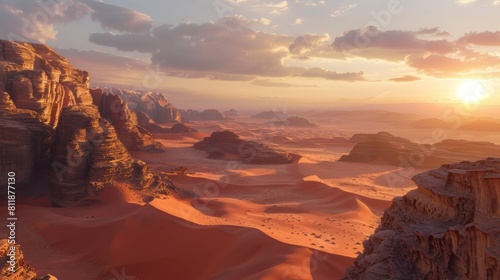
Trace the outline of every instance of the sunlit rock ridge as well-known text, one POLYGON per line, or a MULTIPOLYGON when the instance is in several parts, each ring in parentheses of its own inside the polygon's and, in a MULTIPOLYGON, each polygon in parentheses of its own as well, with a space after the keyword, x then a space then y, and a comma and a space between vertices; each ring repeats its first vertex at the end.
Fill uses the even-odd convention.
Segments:
POLYGON ((94 98, 90 92, 90 75, 85 71, 74 68, 69 61, 46 45, 0 40, 0 128, 2 132, 0 139, 0 179, 5 182, 8 172, 15 172, 18 186, 28 188, 49 183, 52 201, 59 205, 67 205, 98 194, 108 184, 116 182, 126 182, 140 189, 154 187, 167 188, 169 184, 150 172, 145 163, 133 159, 129 151, 137 149, 158 151, 162 148, 155 143, 149 133, 138 126, 136 117, 119 97, 108 95, 102 92, 94 92, 94 98))
POLYGON ((354 265, 346 272, 345 279, 500 279, 500 158, 490 158, 476 162, 465 162, 449 165, 418 175, 413 178, 418 188, 402 197, 394 199, 392 206, 384 212, 380 225, 372 236, 364 242, 364 251, 355 261, 354 265))

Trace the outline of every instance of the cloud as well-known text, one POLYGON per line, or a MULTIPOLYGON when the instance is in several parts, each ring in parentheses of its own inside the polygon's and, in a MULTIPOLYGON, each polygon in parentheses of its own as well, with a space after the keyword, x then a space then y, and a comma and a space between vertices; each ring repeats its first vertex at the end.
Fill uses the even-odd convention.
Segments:
POLYGON ((411 82, 419 80, 421 80, 421 78, 415 76, 409 75, 405 75, 407 76, 404 76, 388 79, 388 81, 397 82, 411 82))
MULTIPOLYGON (((390 30, 384 31, 372 26, 361 29, 349 30, 334 39, 329 54, 323 50, 322 54, 334 58, 339 58, 341 54, 345 57, 360 57, 368 59, 378 59, 406 64, 411 67, 428 75, 439 77, 457 77, 481 72, 485 74, 492 71, 497 71, 500 66, 500 56, 495 53, 481 52, 474 50, 470 46, 500 46, 500 32, 475 32, 466 34, 458 40, 437 39, 434 37, 448 37, 448 33, 437 28, 426 28, 415 31, 401 30, 390 30)), ((305 56, 313 55, 315 50, 301 54, 305 56)))
POLYGON ((45 43, 48 40, 56 40, 57 32, 55 25, 59 23, 67 23, 80 20, 86 16, 90 15, 93 20, 99 22, 104 29, 110 29, 125 32, 148 32, 152 26, 152 21, 149 16, 139 12, 117 6, 91 0, 59 0, 55 1, 35 0, 1 0, 0 5, 0 37, 11 40, 28 41, 45 43))
POLYGON ((458 41, 458 42, 462 43, 475 45, 482 46, 500 46, 500 31, 492 32, 487 31, 485 32, 474 32, 468 33, 461 37, 458 41))
POLYGON ((349 14, 351 10, 355 9, 358 5, 353 3, 349 4, 342 3, 337 10, 336 10, 331 13, 331 17, 337 17, 349 14))
POLYGON ((90 38, 93 43, 114 47, 120 50, 149 52, 152 56, 151 60, 153 64, 158 65, 169 75, 188 78, 201 78, 239 80, 247 80, 253 77, 313 77, 337 80, 363 80, 362 73, 339 73, 325 70, 311 69, 300 67, 287 67, 283 64, 285 59, 301 55, 308 50, 316 47, 326 42, 328 35, 306 35, 299 37, 266 33, 261 31, 254 31, 251 27, 257 24, 261 24, 261 20, 252 20, 246 19, 240 16, 222 18, 216 22, 194 23, 182 23, 176 26, 164 25, 152 29, 151 35, 143 35, 139 42, 136 35, 128 33, 116 35, 106 33, 100 34, 93 34, 90 38))
POLYGON ((116 35, 111 33, 94 33, 89 36, 89 41, 96 44, 104 46, 113 47, 120 51, 138 51, 144 53, 150 53, 155 51, 158 47, 156 43, 154 38, 149 34, 141 33, 130 33, 120 34, 116 35))
POLYGON ((376 27, 372 26, 368 26, 367 28, 351 30, 345 32, 340 36, 336 37, 331 45, 333 49, 346 55, 358 56, 368 58, 376 58, 391 61, 402 61, 408 54, 423 53, 436 53, 443 54, 450 53, 456 50, 457 46, 453 43, 446 40, 430 40, 419 38, 417 32, 398 30, 394 30, 382 31, 376 27))
POLYGON ((321 77, 330 80, 337 80, 352 81, 350 82, 364 80, 366 79, 363 77, 364 73, 362 72, 356 72, 340 73, 323 69, 321 68, 316 67, 314 68, 307 69, 298 76, 305 77, 321 77))
POLYGON ((476 0, 457 0, 457 2, 459 5, 463 5, 470 4, 478 1, 476 0))
POLYGON ((314 50, 318 49, 327 44, 330 39, 329 34, 305 34, 295 38, 288 48, 289 52, 293 55, 294 58, 303 59, 308 59, 307 54, 314 50))
POLYGON ((3 0, 0 4, 0 37, 11 40, 43 42, 56 39, 57 31, 54 24, 61 23, 66 23, 79 20, 88 14, 90 10, 88 6, 77 1, 61 1, 3 0))
POLYGON ((117 31, 138 33, 143 32, 148 32, 152 26, 152 20, 150 16, 140 12, 121 7, 92 0, 81 0, 85 3, 92 9, 91 18, 96 21, 99 22, 104 29, 117 30, 117 31))
POLYGON ((256 79, 252 81, 252 84, 265 87, 283 87, 287 88, 292 87, 296 87, 315 88, 319 86, 315 85, 301 85, 288 83, 282 82, 278 82, 267 79, 256 79))
POLYGON ((453 74, 468 73, 481 70, 487 70, 496 68, 500 66, 500 57, 482 53, 468 52, 470 53, 460 53, 459 55, 449 56, 437 54, 433 54, 422 56, 413 55, 408 58, 407 63, 408 65, 433 76, 445 77, 453 76, 453 74))
POLYGON ((416 35, 426 35, 438 37, 444 37, 451 36, 451 34, 445 31, 442 31, 438 28, 440 27, 434 27, 432 28, 422 28, 415 32, 416 35))

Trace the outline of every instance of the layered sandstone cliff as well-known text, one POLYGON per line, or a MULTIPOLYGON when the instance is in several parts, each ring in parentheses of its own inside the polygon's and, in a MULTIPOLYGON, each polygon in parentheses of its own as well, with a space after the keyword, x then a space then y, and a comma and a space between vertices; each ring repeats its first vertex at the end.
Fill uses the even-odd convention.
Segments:
POLYGON ((441 168, 418 175, 413 178, 418 187, 401 198, 394 199, 392 206, 384 212, 380 227, 364 243, 364 251, 355 261, 354 266, 348 269, 344 279, 478 279, 482 280, 500 279, 500 158, 489 158, 475 163, 468 162, 446 165, 441 168))
POLYGON ((90 91, 95 105, 98 106, 100 115, 104 118, 110 121, 115 128, 119 138, 128 150, 154 150, 161 151, 163 147, 160 143, 155 142, 150 132, 145 129, 138 124, 138 119, 136 113, 131 110, 126 102, 119 96, 115 94, 105 92, 103 89, 98 88, 90 91))
POLYGON ((50 147, 54 139, 53 130, 58 124, 60 115, 64 107, 80 104, 92 104, 92 99, 88 90, 89 76, 87 72, 75 69, 67 60, 45 45, 15 42, 0 40, 0 127, 2 133, 0 137, 0 153, 1 157, 0 166, 0 179, 4 180, 7 172, 15 172, 17 183, 28 182, 37 170, 46 168, 50 155, 50 147))
POLYGON ((54 137, 52 129, 44 123, 39 114, 30 110, 17 109, 7 92, 0 92, 0 129, 2 132, 0 135, 0 180, 6 181, 8 172, 16 172, 16 183, 27 183, 36 171, 43 167, 50 157, 50 146, 54 137))
POLYGON ((92 98, 89 92, 90 77, 87 72, 76 69, 65 59, 48 46, 41 44, 23 43, 0 40, 0 92, 8 92, 17 108, 31 110, 39 114, 45 124, 53 128, 56 127, 63 107, 79 104, 85 105, 92 104, 92 98))
POLYGON ((157 150, 162 147, 156 144, 149 133, 137 125, 137 118, 120 97, 97 91, 92 97, 89 88, 89 73, 74 68, 67 60, 46 45, 5 41, 0 40, 0 128, 2 132, 0 136, 0 180, 7 181, 8 172, 16 172, 16 184, 25 183, 29 187, 39 181, 41 185, 48 180, 53 200, 56 204, 64 205, 95 195, 108 184, 116 182, 125 182, 139 189, 152 188, 166 194, 173 186, 169 180, 160 178, 151 172, 144 162, 133 160, 128 149, 157 150), (93 105, 94 101, 99 107, 93 105))
POLYGON ((145 114, 156 123, 160 124, 170 122, 182 122, 183 119, 180 113, 162 93, 136 90, 130 90, 115 88, 103 88, 104 91, 118 96, 127 103, 129 108, 137 113, 141 112, 145 114))
POLYGON ((139 189, 158 187, 167 188, 172 187, 170 183, 153 174, 143 162, 133 160, 130 153, 119 139, 114 127, 106 119, 101 118, 97 107, 93 105, 86 106, 74 106, 64 108, 59 125, 56 132, 56 138, 52 151, 53 157, 51 179, 53 201, 61 206, 79 200, 88 196, 95 196, 108 184, 119 182, 128 182, 139 189))

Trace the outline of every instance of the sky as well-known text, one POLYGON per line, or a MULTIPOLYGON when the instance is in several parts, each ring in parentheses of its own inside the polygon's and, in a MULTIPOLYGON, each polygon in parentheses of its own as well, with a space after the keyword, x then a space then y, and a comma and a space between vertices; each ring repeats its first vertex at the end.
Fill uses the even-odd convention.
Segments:
POLYGON ((271 0, 171 0, 167 1, 137 0, 0 0, 0 38, 48 44, 70 60, 75 66, 91 72, 91 86, 112 86, 132 89, 160 91, 183 108, 327 108, 365 104, 480 102, 500 105, 500 98, 495 90, 500 84, 500 0, 373 0, 369 1, 271 0))

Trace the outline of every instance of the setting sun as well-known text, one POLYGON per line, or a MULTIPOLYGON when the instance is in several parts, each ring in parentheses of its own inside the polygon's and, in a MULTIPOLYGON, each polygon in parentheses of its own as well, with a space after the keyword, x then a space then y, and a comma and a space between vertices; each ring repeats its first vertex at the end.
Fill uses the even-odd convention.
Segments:
POLYGON ((477 103, 486 98, 488 92, 487 87, 484 81, 476 80, 468 80, 463 82, 459 89, 458 93, 458 97, 462 102, 467 103, 477 103))

